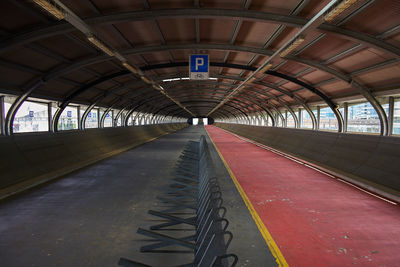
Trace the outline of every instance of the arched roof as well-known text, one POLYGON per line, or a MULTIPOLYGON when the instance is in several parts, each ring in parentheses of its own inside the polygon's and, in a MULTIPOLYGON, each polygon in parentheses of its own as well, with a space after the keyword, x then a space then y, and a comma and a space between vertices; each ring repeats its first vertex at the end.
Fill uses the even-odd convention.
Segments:
POLYGON ((80 103, 107 108, 123 109, 184 117, 211 115, 216 118, 236 114, 246 115, 257 112, 272 112, 282 107, 301 106, 308 110, 315 103, 325 104, 333 110, 341 126, 341 115, 337 109, 338 100, 347 99, 364 99, 370 102, 377 112, 381 122, 381 134, 387 134, 387 117, 376 96, 397 94, 400 87, 400 2, 392 0, 358 0, 331 21, 326 21, 326 15, 342 1, 293 0, 283 1, 243 0, 232 1, 224 0, 161 0, 125 1, 91 0, 45 0, 63 12, 64 19, 59 20, 32 1, 6 0, 0 2, 0 92, 20 96, 9 113, 11 119, 21 103, 29 97, 39 97, 59 102, 60 109, 56 117, 68 103, 80 103), (213 80, 203 81, 187 80, 189 54, 210 54, 210 76, 213 80), (112 57, 88 42, 88 36, 94 36, 114 52, 112 57), (281 58, 280 53, 299 39, 303 40, 294 50, 281 58), (139 74, 133 74, 122 65, 125 61, 135 68, 140 69, 139 74), (260 69, 270 63, 270 69, 260 69), (140 79, 142 74, 150 83, 140 79))

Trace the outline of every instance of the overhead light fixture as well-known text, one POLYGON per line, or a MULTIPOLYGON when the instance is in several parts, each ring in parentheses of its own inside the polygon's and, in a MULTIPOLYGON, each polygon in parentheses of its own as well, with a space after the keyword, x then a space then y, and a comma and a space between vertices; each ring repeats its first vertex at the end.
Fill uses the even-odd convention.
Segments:
POLYGON ((253 77, 251 78, 246 82, 248 83, 252 83, 256 78, 257 77, 253 77))
POLYGON ((35 3, 45 10, 51 14, 59 20, 61 20, 65 18, 65 14, 64 13, 61 9, 51 2, 47 0, 33 0, 34 4, 35 3))
POLYGON ((137 69, 128 63, 127 62, 123 62, 122 64, 123 66, 134 74, 138 74, 138 73, 137 69))
POLYGON ((329 12, 324 18, 325 22, 329 22, 333 20, 345 10, 347 9, 357 1, 358 0, 344 0, 329 12))
POLYGON ((273 66, 272 63, 268 63, 270 64, 266 64, 259 72, 263 74, 267 71, 273 66))
POLYGON ((161 86, 157 84, 153 84, 153 88, 160 91, 164 91, 164 88, 161 86))
POLYGON ((93 35, 90 35, 87 37, 90 42, 105 53, 109 55, 110 56, 114 56, 114 53, 108 46, 98 39, 93 35))
POLYGON ((280 56, 283 57, 284 57, 290 53, 300 45, 304 42, 305 38, 302 36, 300 36, 294 40, 285 50, 280 53, 280 56))
POLYGON ((145 76, 141 76, 141 79, 146 83, 152 85, 152 82, 145 76))

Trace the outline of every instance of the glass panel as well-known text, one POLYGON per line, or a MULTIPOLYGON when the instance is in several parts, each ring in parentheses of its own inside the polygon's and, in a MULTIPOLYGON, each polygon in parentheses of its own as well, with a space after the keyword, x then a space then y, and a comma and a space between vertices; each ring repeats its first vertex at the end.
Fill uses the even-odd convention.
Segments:
POLYGON ((104 122, 104 127, 112 127, 112 119, 113 115, 112 117, 114 111, 109 111, 106 115, 104 122))
POLYGON ((133 115, 130 115, 128 121, 128 126, 132 126, 133 124, 133 115))
POLYGON ((393 130, 393 134, 395 134, 400 135, 400 99, 395 99, 394 106, 394 113, 393 130))
POLYGON ((320 129, 325 130, 337 130, 338 128, 338 123, 334 113, 333 112, 330 107, 325 107, 327 108, 321 108, 320 111, 320 129))
POLYGON ((85 128, 98 128, 98 110, 97 108, 93 108, 88 114, 85 123, 85 128))
POLYGON ((301 120, 302 120, 301 125, 302 128, 311 129, 312 129, 313 126, 311 117, 310 116, 308 112, 304 109, 302 109, 301 112, 302 117, 301 120))
POLYGON ((47 131, 49 130, 48 117, 48 105, 43 103, 37 103, 33 102, 25 101, 18 110, 14 120, 13 128, 13 132, 15 133, 32 132, 47 131))
POLYGON ((375 133, 379 133, 380 129, 380 121, 376 112, 369 102, 365 102, 358 104, 349 106, 348 117, 348 123, 347 130, 350 132, 362 132, 375 133))
POLYGON ((295 126, 295 121, 290 112, 285 113, 287 114, 287 127, 290 128, 294 128, 295 126))
MULTIPOLYGON (((67 106, 64 110, 60 117, 58 124, 58 129, 61 130, 69 130, 78 129, 78 120, 77 107, 71 106, 67 106)), ((53 109, 54 111, 55 113, 55 109, 53 109)))

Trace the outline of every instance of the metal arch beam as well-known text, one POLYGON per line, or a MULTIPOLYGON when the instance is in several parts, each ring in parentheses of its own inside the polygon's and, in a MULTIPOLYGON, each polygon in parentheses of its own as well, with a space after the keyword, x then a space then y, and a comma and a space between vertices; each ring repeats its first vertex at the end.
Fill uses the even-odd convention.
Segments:
MULTIPOLYGON (((263 82, 253 82, 256 84, 260 85, 277 90, 290 97, 295 100, 298 104, 303 106, 306 111, 308 112, 313 122, 313 129, 316 129, 316 125, 317 125, 315 117, 311 110, 306 103, 305 103, 293 94, 282 89, 274 85, 265 83, 263 82)), ((288 106, 278 99, 278 97, 272 95, 264 91, 260 92, 256 90, 250 90, 258 94, 260 94, 271 98, 274 99, 286 107, 286 106, 288 106)), ((221 85, 221 83, 209 82, 207 83, 212 84, 216 84, 221 85)), ((235 77, 228 78, 227 76, 227 79, 232 79, 235 77)), ((242 80, 239 78, 235 79, 238 80, 242 80)), ((202 90, 207 89, 202 87, 202 90)), ((270 114, 271 118, 273 118, 274 117, 270 114)), ((245 89, 249 91, 249 88, 245 89)), ((182 86, 186 86, 184 85, 182 84, 182 86)), ((177 88, 179 87, 175 87, 173 88, 177 88)), ((282 118, 283 120, 283 116, 281 116, 282 118)))
MULTIPOLYGON (((162 108, 161 108, 157 110, 153 113, 153 118, 155 119, 164 108, 163 106, 162 108)), ((227 117, 229 116, 225 115, 223 115, 227 117)), ((225 113, 220 113, 223 114, 225 113)), ((176 116, 175 114, 174 116, 176 116)))
MULTIPOLYGON (((225 110, 230 110, 230 112, 230 113, 235 114, 236 114, 237 117, 240 114, 246 118, 248 119, 248 118, 246 114, 247 113, 245 113, 239 109, 231 105, 226 106, 232 109, 227 109, 225 110)), ((202 104, 202 106, 198 106, 197 104, 197 107, 212 107, 209 105, 205 106, 207 105, 202 104)), ((217 101, 204 101, 202 102, 207 102, 207 103, 211 102, 215 103, 217 101)), ((188 102, 190 102, 189 100, 188 102)), ((201 104, 200 102, 199 104, 201 104)))
MULTIPOLYGON (((249 121, 249 119, 246 113, 244 112, 239 108, 238 108, 235 106, 228 104, 227 106, 232 108, 238 111, 239 114, 243 115, 246 120, 249 121)), ((202 101, 205 102, 214 102, 215 104, 215 101, 202 101)), ((192 101, 187 101, 184 103, 188 103, 192 101)))
MULTIPOLYGON (((242 98, 261 108, 262 111, 264 111, 271 117, 272 123, 274 126, 275 124, 275 120, 271 112, 268 108, 263 105, 263 103, 259 102, 258 98, 254 96, 245 94, 245 96, 235 97, 236 100, 241 102, 242 104, 241 98, 242 98), (254 101, 253 99, 254 97, 254 101)), ((226 92, 225 90, 218 88, 211 88, 203 87, 201 88, 202 92, 207 91, 211 91, 216 92, 220 91, 222 92, 226 92)), ((195 95, 198 96, 207 96, 212 94, 198 94, 200 95, 195 95)), ((252 112, 259 112, 260 110, 256 110, 252 112)), ((175 97, 180 98, 180 96, 174 95, 175 97)), ((260 93, 258 94, 264 95, 266 95, 262 93, 260 93)), ((173 89, 179 89, 174 87, 173 89)))
MULTIPOLYGON (((253 53, 259 55, 269 56, 273 54, 273 51, 269 50, 233 45, 223 44, 185 44, 183 45, 170 45, 154 46, 131 49, 121 51, 122 54, 127 55, 146 53, 164 51, 174 50, 197 49, 218 50, 222 50, 236 52, 240 52, 253 53)), ((107 56, 102 55, 75 61, 66 67, 64 65, 52 71, 45 74, 42 78, 43 81, 48 81, 75 70, 89 65, 106 61, 112 60, 112 58, 107 56)), ((328 67, 321 63, 304 59, 294 56, 289 56, 285 59, 290 60, 324 71, 344 81, 348 82, 352 81, 350 76, 328 67)))
MULTIPOLYGON (((268 108, 266 108, 260 103, 256 101, 251 99, 246 95, 246 97, 241 96, 243 97, 242 98, 256 105, 264 111, 272 118, 274 124, 274 120, 272 115, 268 108)), ((137 95, 137 97, 143 98, 148 100, 150 100, 145 103, 153 101, 156 98, 158 98, 158 94, 153 94, 152 96, 150 92, 146 94, 137 95)), ((179 99, 196 96, 200 97, 205 96, 211 96, 211 94, 198 94, 187 96, 179 96, 174 94, 174 98, 175 97, 179 99)), ((242 102, 240 98, 237 98, 238 103, 239 105, 240 102, 242 107, 247 108, 249 104, 244 102, 242 102), (247 104, 244 107, 243 104, 247 104)), ((204 93, 204 90, 210 91, 208 90, 227 92, 222 89, 206 88, 202 88, 202 89, 204 93)), ((170 88, 169 91, 170 93, 172 90, 177 90, 181 89, 179 88, 173 87, 175 88, 170 88)), ((257 110, 255 110, 251 112, 257 112, 257 110)))
MULTIPOLYGON (((154 94, 150 92, 146 94, 143 94, 139 95, 136 97, 140 97, 140 101, 132 103, 133 102, 130 102, 129 106, 141 103, 142 104, 146 104, 150 102, 152 102, 161 97, 157 94, 154 94), (142 101, 142 99, 146 99, 146 101, 142 101)), ((246 108, 248 108, 248 104, 244 102, 240 101, 240 103, 244 103, 241 106, 241 107, 246 108), (244 105, 245 103, 246 105, 246 106, 244 105)), ((127 116, 129 117, 132 112, 138 108, 139 107, 135 107, 135 109, 128 113, 127 116)), ((179 97, 179 99, 187 98, 191 96, 186 96, 184 97, 179 97)), ((162 102, 157 102, 160 103, 159 106, 163 105, 162 102)), ((202 95, 197 95, 200 96, 202 95)))
MULTIPOLYGON (((127 87, 129 83, 128 83, 116 88, 111 89, 111 90, 104 93, 104 95, 101 95, 100 98, 104 98, 104 96, 109 94, 111 92, 109 91, 114 91, 119 88, 125 88, 127 87)), ((104 114, 107 114, 115 103, 115 101, 105 112, 104 114)), ((144 92, 149 88, 141 88, 140 93, 143 91, 144 92)), ((140 82, 134 81, 132 82, 130 82, 130 84, 135 84, 140 82)), ((273 116, 266 110, 266 111, 273 119, 273 116)), ((96 101, 90 106, 94 106, 97 102, 96 101)), ((136 97, 141 96, 140 94, 137 94, 136 97)), ((103 115, 102 121, 103 121, 105 117, 103 115)), ((119 99, 125 99, 121 97, 120 97, 119 99)), ((257 104, 263 106, 259 103, 255 103, 257 104)), ((157 95, 159 94, 155 94, 153 95, 157 95)), ((222 89, 219 90, 223 91, 222 89)), ((99 99, 98 97, 97 99, 99 99)), ((118 119, 118 116, 117 117, 118 119)))
MULTIPOLYGON (((343 119, 334 102, 324 94, 316 88, 296 78, 274 71, 267 71, 266 74, 282 78, 299 85, 314 93, 321 97, 323 101, 327 103, 327 104, 332 110, 336 117, 338 121, 338 131, 342 133, 343 125, 343 119)), ((226 67, 242 69, 253 71, 257 69, 248 65, 231 64, 211 62, 210 66, 226 67)), ((186 66, 189 64, 186 62, 182 62, 178 63, 172 63, 149 66, 146 68, 142 68, 142 70, 148 69, 165 68, 180 66, 186 66)))
POLYGON ((388 127, 389 129, 388 119, 386 113, 380 104, 372 94, 370 90, 362 85, 358 82, 353 79, 351 75, 343 73, 332 68, 330 68, 324 64, 301 58, 292 56, 287 56, 287 60, 292 60, 314 68, 325 72, 349 84, 354 88, 358 90, 367 100, 370 103, 377 113, 380 120, 381 135, 388 135, 388 127))
MULTIPOLYGON (((320 96, 327 104, 332 110, 338 119, 338 123, 339 127, 338 131, 342 131, 343 120, 334 103, 320 91, 314 87, 297 79, 281 73, 273 71, 269 71, 265 73, 275 76, 288 80, 301 86, 320 96)), ((161 68, 166 68, 180 66, 186 66, 189 64, 186 62, 182 62, 178 63, 173 63, 154 65, 150 65, 141 69, 144 70, 154 69, 161 68)), ((233 64, 221 63, 211 62, 210 65, 213 66, 227 67, 243 69, 254 71, 256 68, 248 66, 243 65, 233 64)), ((127 75, 125 74, 121 72, 121 75, 127 75)))
MULTIPOLYGON (((267 97, 271 98, 277 101, 282 105, 290 109, 286 104, 278 99, 278 97, 270 94, 265 90, 263 88, 261 92, 250 87, 245 88, 247 91, 251 91, 257 94, 263 95, 267 97)), ((283 90, 277 90, 292 98, 305 108, 306 110, 310 108, 303 102, 298 99, 292 94, 283 90)), ((274 89, 278 89, 276 85, 267 84, 263 82, 254 82, 255 84, 262 85, 262 86, 274 89)), ((239 77, 233 76, 224 76, 223 79, 238 80, 243 80, 245 79, 239 77)), ((277 110, 275 106, 271 106, 277 113, 281 118, 282 121, 286 121, 285 120, 281 113, 277 110)), ((216 84, 218 83, 212 82, 209 83, 212 84, 216 84)), ((177 88, 178 87, 170 86, 171 87, 177 88)), ((250 96, 248 95, 246 94, 246 96, 250 96)), ((202 90, 204 89, 203 87, 202 90)))
POLYGON ((73 99, 92 87, 117 77, 128 74, 130 72, 126 71, 122 71, 115 73, 105 76, 99 78, 79 88, 66 97, 61 104, 57 110, 52 121, 53 122, 51 126, 52 131, 57 132, 58 130, 58 122, 61 115, 64 110, 67 106, 73 99))
MULTIPOLYGON (((153 10, 135 11, 109 15, 103 15, 85 19, 84 22, 90 25, 97 25, 119 23, 129 21, 150 20, 168 18, 217 18, 226 19, 224 18, 239 20, 237 19, 261 22, 269 22, 294 27, 303 27, 309 20, 305 18, 297 17, 251 10, 216 9, 204 8, 189 8, 187 9, 175 9, 153 10)), ((0 43, 0 52, 4 51, 14 46, 24 44, 48 37, 60 34, 66 34, 76 30, 71 26, 65 22, 60 22, 53 25, 40 28, 20 34, 11 36, 4 41, 0 43)), ((327 24, 321 24, 317 29, 324 32, 328 32, 378 49, 384 50, 397 57, 400 57, 400 48, 394 46, 377 38, 358 32, 342 28, 335 25, 327 24)))
MULTIPOLYGON (((167 113, 163 116, 167 116, 171 114, 172 112, 177 111, 179 112, 175 114, 178 115, 182 113, 179 109, 174 109, 171 111, 167 111, 167 113)), ((228 109, 224 109, 224 111, 230 114, 236 118, 237 118, 237 114, 234 112, 228 109)), ((205 107, 212 107, 210 106, 202 106, 205 107)), ((171 105, 168 107, 172 107, 172 105, 171 105)), ((166 108, 165 106, 164 109, 166 108)))
MULTIPOLYGON (((124 110, 129 109, 130 110, 126 115, 125 121, 124 124, 126 124, 128 119, 129 119, 129 116, 141 106, 144 105, 148 104, 148 103, 153 101, 156 99, 162 97, 158 95, 155 95, 150 98, 148 98, 146 97, 144 101, 142 100, 138 102, 134 103, 130 103, 125 107, 121 110, 124 110), (134 106, 131 108, 129 107, 134 106)), ((161 106, 163 105, 162 103, 161 106)))
MULTIPOLYGON (((198 103, 207 102, 211 102, 215 103, 219 100, 215 99, 212 99, 216 101, 214 101, 203 99, 196 99, 194 100, 188 97, 185 97, 185 99, 189 98, 190 101, 182 101, 186 103, 191 103, 193 102, 197 104, 198 103)), ((234 109, 239 111, 239 112, 243 114, 247 117, 246 113, 242 111, 240 107, 236 107, 235 105, 230 105, 228 106, 234 109)), ((196 105, 190 105, 190 107, 195 108, 198 106, 196 105)), ((248 108, 245 106, 241 105, 242 108, 248 108)), ((153 98, 152 100, 154 100, 153 98)), ((149 102, 148 100, 147 102, 149 102)))
MULTIPOLYGON (((145 87, 143 90, 139 90, 135 96, 137 98, 146 98, 156 96, 158 96, 159 95, 149 91, 145 91, 145 87)), ((171 92, 176 90, 180 90, 180 88, 178 87, 168 88, 168 92, 171 92)), ((182 95, 178 95, 174 94, 175 97, 182 97, 182 95)), ((218 89, 225 93, 227 92, 222 89, 218 89)), ((212 87, 211 89, 215 91, 214 87, 213 89, 212 87)), ((201 94, 198 95, 201 96, 201 94)), ((206 88, 209 89, 211 88, 206 88)), ((187 94, 183 95, 184 96, 187 94)))
MULTIPOLYGON (((378 102, 367 89, 357 82, 353 80, 351 76, 328 67, 321 63, 292 56, 288 56, 286 60, 291 60, 311 67, 325 72, 335 77, 348 83, 352 86, 359 90, 362 95, 371 103, 380 118, 381 126, 381 133, 385 135, 387 133, 388 121, 385 112, 378 102)), ((218 50, 239 51, 253 53, 261 55, 272 55, 273 51, 261 49, 231 45, 203 44, 187 44, 185 45, 177 45, 148 47, 124 50, 122 53, 127 54, 135 54, 140 53, 179 49, 213 49, 218 50)), ((112 59, 111 57, 105 56, 98 56, 100 57, 91 58, 78 62, 76 62, 64 68, 60 68, 46 75, 38 80, 38 82, 42 81, 42 82, 50 80, 59 76, 69 71, 85 66, 99 62, 112 59)), ((226 67, 239 67, 236 65, 230 65, 226 67)), ((33 90, 27 90, 30 91, 24 100, 25 100, 33 90)), ((337 118, 339 116, 334 112, 337 118)), ((155 65, 160 67, 162 65, 155 65)))
MULTIPOLYGON (((216 112, 218 114, 223 115, 221 116, 228 118, 232 118, 230 117, 224 113, 220 112, 220 110, 216 112)), ((225 111, 236 119, 237 118, 235 114, 229 112, 229 111, 225 111)), ((177 114, 176 112, 174 116, 177 116, 181 114, 182 112, 183 111, 179 111, 178 109, 175 110, 179 112, 177 114)), ((171 113, 167 113, 166 115, 160 115, 163 116, 167 116, 171 113)), ((161 120, 161 117, 160 118, 161 120)))

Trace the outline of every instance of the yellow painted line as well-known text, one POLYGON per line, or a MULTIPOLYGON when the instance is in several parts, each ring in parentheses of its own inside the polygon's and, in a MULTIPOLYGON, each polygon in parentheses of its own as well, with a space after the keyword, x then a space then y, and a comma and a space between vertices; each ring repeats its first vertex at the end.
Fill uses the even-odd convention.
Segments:
POLYGON ((246 194, 238 181, 236 177, 228 165, 223 156, 217 147, 206 128, 206 132, 224 164, 230 176, 241 196, 250 213, 258 228, 270 250, 272 254, 275 258, 278 265, 284 267, 289 266, 280 250, 275 242, 272 237, 270 233, 264 224, 248 198, 246 194))

